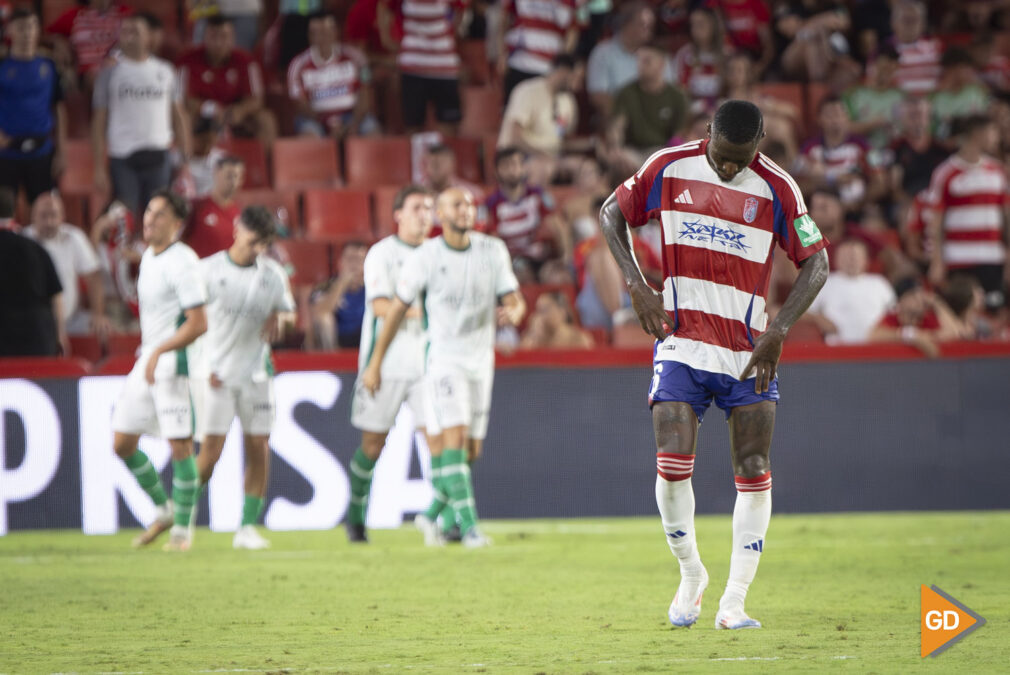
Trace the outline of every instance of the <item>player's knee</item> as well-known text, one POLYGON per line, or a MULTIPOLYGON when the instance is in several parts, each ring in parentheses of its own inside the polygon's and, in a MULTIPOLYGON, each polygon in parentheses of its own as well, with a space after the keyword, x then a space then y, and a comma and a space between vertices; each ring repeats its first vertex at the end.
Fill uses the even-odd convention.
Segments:
POLYGON ((768 457, 762 454, 751 454, 738 461, 737 471, 737 475, 748 478, 756 477, 770 471, 770 461, 768 457))
POLYGON ((362 436, 362 441, 361 443, 362 451, 368 459, 374 461, 379 457, 386 441, 386 434, 378 433, 364 432, 362 436))
POLYGON ((258 465, 263 465, 268 461, 270 452, 268 436, 246 436, 244 444, 246 461, 258 465))
POLYGON ((193 454, 193 443, 192 439, 177 439, 168 441, 171 449, 171 453, 172 459, 177 461, 185 459, 193 454))

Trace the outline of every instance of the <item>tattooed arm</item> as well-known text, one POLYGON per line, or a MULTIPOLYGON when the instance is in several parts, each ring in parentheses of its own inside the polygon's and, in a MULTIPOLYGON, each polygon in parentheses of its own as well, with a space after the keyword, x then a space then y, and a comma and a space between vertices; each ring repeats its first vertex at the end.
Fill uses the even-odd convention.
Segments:
POLYGON ((827 279, 829 267, 827 252, 822 249, 802 262, 800 272, 782 308, 763 334, 756 340, 752 356, 739 379, 746 380, 753 370, 756 374, 755 393, 766 392, 775 376, 778 362, 781 356, 783 343, 788 331, 809 307, 827 279))

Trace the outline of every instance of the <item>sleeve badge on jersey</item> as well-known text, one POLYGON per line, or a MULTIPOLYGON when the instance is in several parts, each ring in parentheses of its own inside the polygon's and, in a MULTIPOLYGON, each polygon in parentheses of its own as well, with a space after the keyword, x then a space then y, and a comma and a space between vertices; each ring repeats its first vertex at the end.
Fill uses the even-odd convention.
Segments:
POLYGON ((757 215, 759 204, 758 200, 753 197, 749 197, 744 201, 743 217, 744 221, 749 224, 753 222, 757 215))
POLYGON ((813 219, 812 220, 808 214, 804 214, 794 220, 794 228, 799 237, 800 244, 805 248, 822 240, 822 235, 813 219))

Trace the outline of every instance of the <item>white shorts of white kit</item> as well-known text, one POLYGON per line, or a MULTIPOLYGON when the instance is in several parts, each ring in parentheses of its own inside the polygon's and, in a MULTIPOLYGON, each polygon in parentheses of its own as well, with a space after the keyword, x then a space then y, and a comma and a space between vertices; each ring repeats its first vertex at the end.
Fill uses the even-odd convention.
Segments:
POLYGON ((144 367, 146 363, 140 362, 130 373, 114 407, 112 426, 114 431, 127 434, 148 435, 173 440, 193 438, 195 429, 194 408, 191 396, 189 378, 183 374, 157 380, 151 385, 145 380, 144 367))
POLYGON ((480 440, 484 439, 487 433, 494 376, 493 369, 478 377, 461 370, 441 369, 431 369, 425 378, 428 405, 429 433, 436 433, 453 427, 464 426, 468 428, 467 437, 480 440))
POLYGON ((363 388, 359 378, 356 382, 352 404, 351 423, 356 429, 376 433, 386 433, 392 428, 403 403, 409 406, 415 418, 415 428, 425 427, 426 414, 424 378, 409 380, 383 379, 379 389, 373 396, 363 388))
POLYGON ((211 435, 222 436, 227 434, 236 416, 238 416, 244 435, 268 436, 273 428, 276 411, 275 393, 272 378, 259 382, 250 381, 240 386, 223 385, 219 387, 211 386, 209 380, 201 378, 200 386, 193 389, 200 389, 197 425, 201 436, 211 435))

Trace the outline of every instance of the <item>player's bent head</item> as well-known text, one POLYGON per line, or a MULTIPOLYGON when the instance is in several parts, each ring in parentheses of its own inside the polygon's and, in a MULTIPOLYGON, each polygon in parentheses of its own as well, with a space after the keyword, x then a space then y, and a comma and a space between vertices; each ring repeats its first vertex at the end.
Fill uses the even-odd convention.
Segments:
POLYGON ((734 145, 756 145, 764 135, 763 117, 759 108, 751 102, 742 100, 728 100, 718 107, 713 119, 711 133, 713 138, 720 138, 734 145))
POLYGON ((258 240, 268 244, 277 236, 277 223, 275 217, 266 207, 259 205, 250 205, 243 209, 236 224, 255 235, 258 240))

